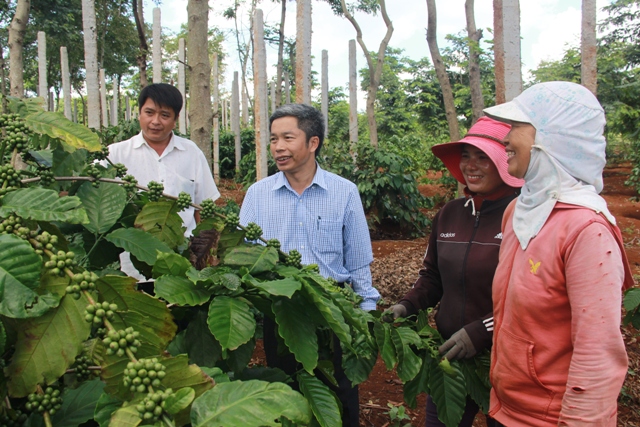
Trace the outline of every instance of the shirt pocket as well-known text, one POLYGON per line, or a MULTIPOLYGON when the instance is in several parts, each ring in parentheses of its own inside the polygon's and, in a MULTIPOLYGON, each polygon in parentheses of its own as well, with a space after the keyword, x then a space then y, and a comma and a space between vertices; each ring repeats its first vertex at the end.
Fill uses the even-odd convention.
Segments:
POLYGON ((184 192, 188 193, 191 197, 192 201, 195 201, 195 190, 196 186, 195 181, 189 179, 180 175, 176 174, 175 173, 174 178, 174 182, 170 184, 175 188, 175 192, 174 196, 178 196, 180 192, 184 192))
POLYGON ((494 386, 494 390, 501 403, 510 408, 516 408, 527 413, 535 414, 539 418, 544 419, 552 408, 554 397, 556 393, 541 382, 536 371, 534 361, 534 355, 535 343, 515 335, 505 329, 500 329, 496 350, 500 356, 496 358, 496 363, 491 376, 491 381, 494 386))
POLYGON ((333 221, 318 219, 316 221, 314 233, 314 249, 321 254, 328 254, 332 253, 337 255, 342 253, 342 248, 343 244, 342 240, 342 227, 343 225, 341 221, 333 221))

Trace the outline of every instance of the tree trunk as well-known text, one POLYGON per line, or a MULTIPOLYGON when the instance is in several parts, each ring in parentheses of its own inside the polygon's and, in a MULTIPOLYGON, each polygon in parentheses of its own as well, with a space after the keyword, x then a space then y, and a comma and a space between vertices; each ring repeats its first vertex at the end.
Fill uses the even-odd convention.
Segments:
POLYGON ((282 95, 283 73, 283 64, 284 42, 284 32, 286 13, 286 4, 287 0, 281 0, 281 18, 279 30, 278 53, 277 63, 276 78, 276 82, 275 99, 276 107, 282 106, 282 95))
POLYGON ((15 13, 10 25, 9 30, 8 44, 9 50, 9 65, 10 95, 21 98, 24 96, 23 63, 23 47, 24 37, 26 30, 26 26, 29 18, 30 4, 30 0, 18 0, 17 3, 15 13))
POLYGON ((581 42, 581 83, 595 95, 597 94, 597 63, 596 26, 596 0, 582 0, 582 19, 581 42))
POLYGON ((312 24, 312 11, 311 0, 297 0, 296 45, 297 58, 295 71, 296 93, 296 103, 311 104, 311 46, 312 24))
POLYGON ((469 49, 469 73, 470 87, 472 106, 472 124, 476 122, 483 114, 484 104, 480 74, 479 57, 480 49, 479 42, 482 37, 482 31, 476 28, 474 12, 474 0, 466 0, 465 5, 465 11, 466 15, 469 49))
POLYGON ((364 53, 368 65, 370 82, 367 94, 367 98, 366 107, 370 137, 370 143, 377 148, 378 143, 377 124, 375 116, 375 101, 382 74, 384 58, 386 53, 386 49, 394 30, 393 25, 387 13, 385 0, 379 0, 380 8, 382 17, 387 29, 386 33, 380 44, 377 55, 377 60, 375 64, 371 54, 365 45, 360 27, 355 19, 348 10, 346 6, 345 0, 340 0, 343 12, 345 16, 351 23, 356 31, 356 39, 364 53))
POLYGON ((147 72, 147 66, 146 62, 147 60, 148 46, 145 33, 143 10, 143 0, 138 1, 136 0, 132 0, 132 5, 136 27, 140 44, 140 51, 137 57, 137 61, 139 72, 141 89, 148 85, 147 72))
POLYGON ((458 141, 460 138, 459 127, 452 89, 448 76, 446 72, 446 68, 440 54, 437 42, 437 14, 435 0, 427 0, 428 21, 427 34, 427 41, 436 73, 442 92, 451 141, 458 141))
POLYGON ((210 166, 212 161, 211 136, 213 115, 210 92, 211 68, 209 61, 208 44, 208 20, 209 8, 207 0, 188 0, 187 10, 188 14, 188 29, 189 37, 187 41, 187 62, 190 68, 190 93, 189 114, 191 133, 191 138, 203 152, 210 166))
POLYGON ((101 117, 99 79, 98 72, 97 55, 96 20, 94 0, 82 0, 82 7, 84 42, 85 57, 87 104, 84 113, 88 120, 88 127, 95 129, 100 129, 100 123, 101 117))

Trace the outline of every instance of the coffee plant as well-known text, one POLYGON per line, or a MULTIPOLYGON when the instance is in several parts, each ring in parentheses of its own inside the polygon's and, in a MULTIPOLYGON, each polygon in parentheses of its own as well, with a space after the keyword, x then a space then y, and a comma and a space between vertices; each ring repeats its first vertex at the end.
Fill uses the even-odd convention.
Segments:
POLYGON ((11 113, 2 123, 11 123, 11 137, 3 124, 0 156, 0 321, 0 425, 33 426, 139 426, 190 426, 340 425, 340 402, 317 375, 332 379, 331 351, 332 333, 341 341, 345 371, 355 385, 366 380, 380 354, 388 369, 396 369, 405 386, 406 401, 413 406, 418 393, 429 392, 433 397, 447 426, 458 424, 468 394, 486 409, 488 357, 465 363, 441 361, 436 350, 442 338, 426 323, 426 312, 415 321, 402 320, 393 324, 381 322, 381 313, 359 310, 360 298, 349 287, 341 288, 319 274, 316 265, 302 266, 299 252, 282 253, 278 240, 265 241, 256 225, 239 226, 236 206, 221 207, 208 200, 197 206, 183 196, 167 196, 157 182, 142 187, 119 166, 108 162, 99 135, 57 113, 45 112, 37 100, 8 98, 11 113), (261 317, 274 318, 284 350, 292 352, 301 368, 292 379, 278 369, 251 365, 261 317), (188 240, 178 213, 187 203, 201 211, 201 222, 188 240), (119 271, 119 255, 126 250, 137 269, 153 283, 141 284, 119 271), (293 378, 300 386, 297 392, 289 384, 293 378))
POLYGON ((336 142, 322 148, 318 161, 325 168, 352 181, 357 185, 365 212, 369 220, 369 229, 377 229, 385 220, 401 227, 405 233, 415 237, 423 236, 429 224, 428 218, 421 212, 421 208, 432 207, 431 200, 425 197, 419 192, 417 184, 418 173, 410 158, 398 155, 382 145, 377 148, 365 141, 351 147, 348 143, 336 142))

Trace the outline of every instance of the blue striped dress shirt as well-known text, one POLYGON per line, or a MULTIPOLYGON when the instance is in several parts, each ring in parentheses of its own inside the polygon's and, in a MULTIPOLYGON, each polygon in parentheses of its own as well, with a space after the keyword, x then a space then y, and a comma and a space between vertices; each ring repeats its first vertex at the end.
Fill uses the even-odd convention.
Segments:
POLYGON ((303 264, 318 264, 321 274, 326 277, 331 277, 340 282, 350 282, 356 293, 363 297, 361 308, 365 310, 375 310, 380 295, 373 285, 369 266, 373 259, 369 233, 362 205, 357 188, 353 183, 335 174, 326 171, 317 166, 317 170, 311 185, 300 195, 294 191, 283 173, 279 172, 255 183, 248 189, 241 207, 240 216, 240 223, 244 226, 251 222, 258 224, 263 230, 263 238, 267 239, 277 238, 281 243, 281 249, 285 252, 295 249, 301 253, 303 264))

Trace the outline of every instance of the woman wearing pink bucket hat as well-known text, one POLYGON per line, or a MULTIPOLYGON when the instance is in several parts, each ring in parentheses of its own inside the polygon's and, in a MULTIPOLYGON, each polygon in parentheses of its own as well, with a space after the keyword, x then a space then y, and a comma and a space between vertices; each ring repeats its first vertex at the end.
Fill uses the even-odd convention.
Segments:
MULTIPOLYGON (((440 348, 440 353, 451 360, 473 357, 482 352, 486 353, 491 347, 493 326, 491 287, 502 239, 501 226, 503 212, 517 194, 524 181, 508 174, 507 157, 502 141, 510 129, 509 125, 482 116, 471 128, 466 136, 459 141, 436 145, 431 149, 457 180, 465 186, 465 197, 448 202, 435 216, 422 268, 413 287, 397 304, 390 307, 390 314, 385 316, 387 320, 414 315, 421 310, 440 305, 435 318, 438 330, 446 341, 440 348)), ((459 427, 471 427, 480 406, 469 397, 459 427)), ((427 427, 445 426, 439 419, 436 405, 429 395, 427 402, 427 427)), ((487 418, 488 427, 494 426, 493 420, 487 418)))

